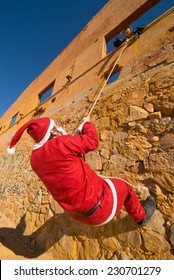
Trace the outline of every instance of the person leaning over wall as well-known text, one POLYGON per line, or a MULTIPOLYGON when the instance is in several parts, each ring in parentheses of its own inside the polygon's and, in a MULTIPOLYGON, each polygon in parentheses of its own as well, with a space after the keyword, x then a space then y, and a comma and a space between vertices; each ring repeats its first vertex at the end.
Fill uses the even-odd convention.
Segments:
POLYGON ((115 48, 116 46, 117 48, 127 40, 125 39, 130 39, 131 37, 135 36, 135 39, 138 39, 140 35, 140 33, 141 35, 143 31, 146 26, 147 25, 143 25, 139 27, 137 27, 136 31, 133 31, 131 27, 132 26, 126 26, 124 30, 125 40, 124 38, 123 40, 122 33, 120 33, 119 37, 117 37, 115 41, 113 43, 115 48))

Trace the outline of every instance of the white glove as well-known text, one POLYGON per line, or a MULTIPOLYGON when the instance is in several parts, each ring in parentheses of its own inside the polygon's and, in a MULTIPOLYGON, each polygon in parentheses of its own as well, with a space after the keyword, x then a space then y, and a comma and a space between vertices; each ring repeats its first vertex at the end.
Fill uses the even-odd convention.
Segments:
POLYGON ((58 132, 59 132, 63 135, 67 135, 68 134, 63 128, 58 126, 59 127, 56 127, 58 132))

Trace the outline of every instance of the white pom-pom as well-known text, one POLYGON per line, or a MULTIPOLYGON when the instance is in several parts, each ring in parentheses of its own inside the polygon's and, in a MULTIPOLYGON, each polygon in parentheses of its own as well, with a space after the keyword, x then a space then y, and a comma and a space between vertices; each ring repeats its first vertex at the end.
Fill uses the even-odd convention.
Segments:
POLYGON ((15 154, 15 147, 9 148, 8 146, 7 150, 8 154, 13 155, 15 154))

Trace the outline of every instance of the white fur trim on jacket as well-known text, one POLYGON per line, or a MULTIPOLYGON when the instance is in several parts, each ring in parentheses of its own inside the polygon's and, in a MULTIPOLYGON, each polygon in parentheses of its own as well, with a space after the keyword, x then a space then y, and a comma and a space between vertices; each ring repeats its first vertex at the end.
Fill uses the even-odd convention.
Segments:
POLYGON ((77 128, 79 129, 77 129, 79 133, 82 133, 83 128, 84 124, 88 121, 86 121, 82 122, 82 124, 77 128))
POLYGON ((116 190, 114 185, 110 179, 105 179, 105 180, 108 184, 112 192, 113 198, 113 206, 112 211, 108 218, 102 223, 96 226, 101 226, 106 224, 110 222, 114 217, 116 212, 117 206, 117 195, 116 190))

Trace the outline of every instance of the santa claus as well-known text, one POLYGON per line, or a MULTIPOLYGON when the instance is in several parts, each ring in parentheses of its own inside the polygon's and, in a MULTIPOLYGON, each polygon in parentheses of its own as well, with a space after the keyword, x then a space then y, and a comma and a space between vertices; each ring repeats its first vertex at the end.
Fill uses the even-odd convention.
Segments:
POLYGON ((95 225, 99 226, 107 223, 113 219, 119 212, 123 205, 128 213, 135 221, 139 225, 145 226, 149 221, 155 210, 156 206, 155 200, 152 196, 148 196, 143 207, 138 199, 132 187, 126 182, 119 179, 103 179, 94 172, 84 160, 82 155, 87 153, 96 149, 98 145, 98 137, 96 129, 89 117, 84 118, 83 122, 78 129, 78 135, 73 135, 67 134, 63 128, 59 126, 51 119, 47 117, 33 119, 22 126, 14 135, 7 149, 8 153, 14 154, 16 144, 20 139, 25 130, 34 139, 35 144, 32 150, 30 161, 33 169, 56 201, 60 204, 63 209, 68 212, 75 219, 83 223, 90 225, 95 225))

